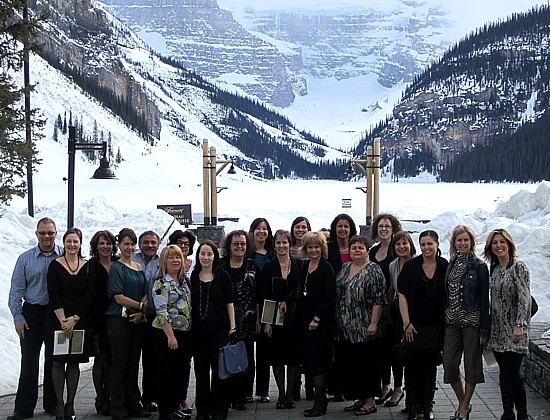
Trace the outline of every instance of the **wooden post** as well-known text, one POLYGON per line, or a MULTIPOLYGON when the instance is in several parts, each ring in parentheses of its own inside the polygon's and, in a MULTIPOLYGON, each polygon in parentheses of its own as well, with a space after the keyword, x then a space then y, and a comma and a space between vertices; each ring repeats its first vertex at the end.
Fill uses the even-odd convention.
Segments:
POLYGON ((379 214, 379 197, 380 175, 380 138, 374 138, 374 169, 373 202, 373 218, 379 214))
POLYGON ((373 167, 373 159, 372 161, 373 150, 372 146, 368 146, 366 154, 366 193, 367 197, 366 212, 366 225, 371 225, 373 212, 373 184, 372 180, 373 174, 372 165, 373 167))
POLYGON ((210 194, 209 187, 210 189, 209 170, 209 163, 210 165, 209 155, 208 140, 204 138, 203 143, 203 196, 204 226, 210 226, 210 216, 211 212, 210 207, 210 194))
POLYGON ((217 177, 216 169, 217 165, 216 156, 216 149, 213 145, 210 149, 210 185, 211 207, 211 225, 216 226, 217 224, 217 188, 216 175, 217 177))

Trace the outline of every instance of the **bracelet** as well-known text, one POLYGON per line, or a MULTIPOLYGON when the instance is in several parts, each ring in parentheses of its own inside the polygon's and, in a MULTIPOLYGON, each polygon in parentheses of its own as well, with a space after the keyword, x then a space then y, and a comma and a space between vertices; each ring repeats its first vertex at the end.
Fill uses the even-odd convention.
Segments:
POLYGON ((231 326, 230 331, 232 330, 236 330, 236 327, 232 327, 231 326))
POLYGON ((406 332, 409 327, 411 324, 411 323, 410 321, 404 329, 404 332, 406 332))
POLYGON ((79 322, 80 318, 79 316, 75 314, 76 315, 73 315, 74 322, 75 324, 79 322))
POLYGON ((139 312, 143 312, 143 302, 140 302, 139 305, 139 312))

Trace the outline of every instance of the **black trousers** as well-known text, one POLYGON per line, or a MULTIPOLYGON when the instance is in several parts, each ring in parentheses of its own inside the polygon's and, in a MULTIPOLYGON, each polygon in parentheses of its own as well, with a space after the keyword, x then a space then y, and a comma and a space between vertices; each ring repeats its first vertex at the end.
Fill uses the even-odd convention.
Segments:
POLYGON ((153 333, 154 327, 152 327, 152 322, 155 318, 155 314, 147 314, 147 322, 144 326, 142 352, 141 356, 142 370, 142 391, 141 400, 144 405, 153 401, 157 402, 156 381, 156 374, 155 370, 157 366, 156 358, 155 345, 153 341, 153 333))
POLYGON ((257 335, 256 348, 256 391, 255 395, 259 397, 268 397, 269 393, 269 385, 271 372, 270 361, 270 355, 271 339, 263 331, 257 335))
POLYGON ((174 331, 174 335, 178 343, 178 347, 175 351, 168 348, 167 337, 162 329, 152 328, 152 336, 156 351, 155 358, 157 362, 156 375, 156 388, 161 391, 157 393, 158 410, 160 415, 167 415, 172 412, 178 410, 180 402, 187 391, 189 379, 189 372, 191 360, 191 332, 174 331))
POLYGON ((496 360, 499 367, 499 382, 504 412, 504 418, 513 418, 513 409, 515 408, 517 412, 517 420, 528 419, 527 408, 527 401, 525 387, 520 373, 520 369, 524 355, 510 351, 504 352, 493 351, 496 360))
POLYGON ((140 392, 138 384, 139 364, 142 345, 143 329, 144 325, 131 323, 128 319, 120 316, 107 316, 107 330, 111 346, 112 361, 110 382, 111 404, 111 414, 113 418, 119 418, 128 415, 128 411, 141 411, 140 398, 140 392))
POLYGON ((204 351, 194 351, 194 367, 196 382, 196 393, 195 404, 197 412, 197 417, 207 417, 209 416, 223 418, 227 417, 229 401, 229 392, 227 384, 227 380, 221 380, 218 375, 218 356, 216 351, 209 351, 205 349, 200 349, 204 351))
POLYGON ((439 361, 441 350, 440 348, 430 348, 426 349, 412 349, 411 360, 406 363, 405 368, 405 385, 407 390, 407 394, 410 404, 415 404, 420 407, 424 407, 432 401, 436 386, 437 368, 439 361))
POLYGON ((43 386, 43 407, 46 411, 51 412, 55 411, 57 401, 53 387, 52 374, 53 336, 49 338, 47 330, 48 305, 35 305, 24 303, 23 308, 23 315, 29 327, 25 332, 25 338, 20 340, 21 352, 21 367, 17 392, 15 400, 15 412, 28 416, 32 416, 38 400, 38 388, 39 366, 40 354, 43 342, 45 345, 45 356, 43 386))

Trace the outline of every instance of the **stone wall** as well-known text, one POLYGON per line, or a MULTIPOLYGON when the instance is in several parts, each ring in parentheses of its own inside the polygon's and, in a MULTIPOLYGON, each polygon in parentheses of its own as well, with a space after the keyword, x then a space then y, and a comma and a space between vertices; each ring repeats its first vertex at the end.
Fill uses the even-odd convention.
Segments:
POLYGON ((541 338, 541 334, 550 329, 550 324, 546 323, 532 323, 530 331, 530 338, 529 353, 524 359, 522 368, 522 372, 526 383, 539 392, 546 400, 550 401, 550 339, 545 339, 541 338))

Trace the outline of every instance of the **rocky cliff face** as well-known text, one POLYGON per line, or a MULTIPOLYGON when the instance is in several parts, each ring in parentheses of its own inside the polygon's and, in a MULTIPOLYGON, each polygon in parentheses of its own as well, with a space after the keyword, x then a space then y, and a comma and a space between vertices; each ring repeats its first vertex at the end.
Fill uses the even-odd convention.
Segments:
POLYGON ((246 92, 276 106, 286 107, 294 100, 293 83, 304 86, 296 75, 300 73, 300 59, 284 57, 275 46, 250 33, 234 20, 230 12, 220 9, 215 0, 174 0, 168 4, 161 0, 106 0, 118 17, 125 21, 145 38, 150 36, 161 37, 160 45, 153 45, 160 53, 179 60, 187 67, 202 75, 228 82, 239 87, 246 92), (290 78, 286 68, 293 68, 293 74, 290 78))
POLYGON ((139 83, 137 83, 124 66, 119 51, 121 47, 135 47, 141 41, 127 32, 123 36, 117 37, 117 31, 124 30, 116 26, 104 11, 92 4, 92 0, 81 0, 77 1, 63 0, 30 0, 29 5, 30 9, 46 8, 50 10, 51 18, 49 22, 43 26, 43 30, 40 36, 46 52, 85 74, 97 76, 101 87, 107 87, 119 97, 127 101, 144 116, 155 138, 160 138, 160 113, 155 103, 150 100, 139 83), (116 41, 118 39, 126 45, 122 45, 116 41))

